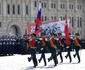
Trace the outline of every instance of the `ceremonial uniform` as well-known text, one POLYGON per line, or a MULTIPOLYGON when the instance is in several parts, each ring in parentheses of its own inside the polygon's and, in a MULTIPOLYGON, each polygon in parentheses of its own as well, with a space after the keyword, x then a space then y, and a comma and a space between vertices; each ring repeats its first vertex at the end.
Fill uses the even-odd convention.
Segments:
POLYGON ((7 40, 6 44, 7 48, 7 54, 9 54, 9 38, 5 39, 7 40))
POLYGON ((3 38, 1 38, 1 47, 2 45, 1 50, 1 55, 3 55, 3 38))
POLYGON ((12 41, 10 37, 9 39, 9 57, 11 55, 12 43, 12 41))
POLYGON ((5 41, 5 55, 7 55, 8 48, 7 41, 8 41, 6 36, 5 41))
POLYGON ((9 37, 8 39, 8 43, 7 41, 8 45, 8 55, 12 54, 10 52, 11 48, 10 50, 11 46, 11 41, 9 37))
POLYGON ((14 53, 15 41, 16 40, 12 38, 11 41, 11 53, 13 56, 14 53))
MULTIPOLYGON (((75 43, 75 48, 74 46, 75 50, 76 53, 73 55, 75 59, 75 57, 76 55, 78 59, 78 63, 80 63, 80 61, 79 50, 81 47, 80 43, 80 39, 77 37, 76 37, 74 41, 75 43)), ((80 35, 78 34, 75 35, 78 36, 80 35)))
POLYGON ((48 62, 53 59, 55 64, 54 66, 56 66, 58 62, 56 54, 56 51, 57 47, 56 46, 56 42, 54 38, 50 38, 50 48, 51 56, 52 57, 48 58, 48 62))
MULTIPOLYGON (((31 57, 29 58, 28 56, 28 60, 29 62, 33 59, 34 66, 35 68, 38 64, 36 56, 37 48, 37 41, 34 39, 28 41, 30 46, 30 51, 31 57)), ((35 38, 37 36, 34 34, 32 34, 32 38, 35 38)))
POLYGON ((6 56, 6 49, 7 51, 6 42, 6 38, 4 38, 3 41, 3 55, 6 56))
POLYGON ((19 55, 20 51, 20 39, 18 37, 16 40, 15 52, 16 53, 18 53, 19 55))

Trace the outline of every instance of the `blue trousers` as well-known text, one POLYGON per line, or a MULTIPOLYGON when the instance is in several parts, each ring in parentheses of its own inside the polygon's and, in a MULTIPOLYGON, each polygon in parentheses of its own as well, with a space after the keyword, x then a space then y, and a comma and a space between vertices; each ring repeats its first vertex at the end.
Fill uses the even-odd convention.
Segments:
POLYGON ((70 47, 68 48, 67 49, 67 53, 66 57, 69 57, 69 60, 72 61, 71 55, 70 51, 71 51, 70 47))
POLYGON ((45 66, 46 64, 45 52, 46 49, 44 47, 43 50, 41 52, 41 56, 39 60, 41 63, 42 58, 44 61, 45 66))
POLYGON ((80 49, 79 46, 75 46, 75 50, 76 54, 75 52, 74 56, 78 56, 77 57, 80 62, 79 50, 80 49))
POLYGON ((37 66, 38 64, 36 56, 36 50, 31 48, 30 51, 31 55, 30 59, 33 59, 33 62, 34 66, 37 66))
POLYGON ((52 47, 50 53, 51 51, 51 55, 49 59, 52 60, 53 59, 55 64, 55 66, 58 62, 56 54, 56 50, 53 48, 52 47))

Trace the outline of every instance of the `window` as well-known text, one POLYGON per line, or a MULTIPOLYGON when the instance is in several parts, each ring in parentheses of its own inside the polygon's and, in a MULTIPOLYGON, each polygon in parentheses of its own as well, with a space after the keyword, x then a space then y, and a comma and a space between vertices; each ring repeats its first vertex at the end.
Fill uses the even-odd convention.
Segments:
POLYGON ((43 2, 42 4, 42 9, 43 7, 43 2))
POLYGON ((63 9, 65 9, 65 4, 63 4, 63 9))
POLYGON ((18 13, 20 16, 20 5, 18 5, 17 8, 18 13))
POLYGON ((51 3, 51 8, 53 8, 53 3, 51 3))
POLYGON ((46 3, 44 3, 44 7, 46 8, 46 3))
POLYGON ((72 16, 72 27, 74 27, 74 18, 72 16))
POLYGON ((2 26, 0 21, 0 28, 2 26))
POLYGON ((1 13, 1 3, 0 5, 0 15, 1 13))
POLYGON ((56 16, 53 18, 56 19, 56 16))
POLYGON ((60 6, 61 10, 62 8, 62 3, 60 6))
POLYGON ((15 13, 15 5, 12 5, 13 13, 14 15, 15 13))
POLYGON ((80 4, 80 8, 81 10, 81 6, 80 4))
POLYGON ((51 19, 53 19, 53 16, 51 16, 51 19))
POLYGON ((77 17, 77 27, 79 27, 79 17, 77 17))
POLYGON ((55 3, 51 3, 51 8, 56 8, 56 4, 55 3))
POLYGON ((62 15, 60 18, 62 22, 62 15))
POLYGON ((54 2, 54 8, 56 8, 56 4, 54 2))
POLYGON ((78 10, 79 9, 79 5, 77 5, 78 10))
POLYGON ((80 9, 83 7, 81 5, 77 5, 77 8, 80 9))
POLYGON ((8 3, 7 8, 7 13, 10 14, 10 5, 8 3))
POLYGON ((60 8, 63 9, 65 9, 65 4, 60 4, 60 8))
POLYGON ((36 24, 36 19, 34 21, 36 24))
POLYGON ((73 8, 73 3, 72 5, 72 10, 73 8))
POLYGON ((82 17, 80 17, 80 27, 82 27, 82 17))
POLYGON ((26 15, 28 15, 28 5, 26 5, 26 15))
POLYGON ((37 3, 38 2, 34 1, 34 7, 37 7, 37 3))
POLYGON ((47 18, 45 15, 45 20, 46 22, 47 18))
POLYGON ((71 4, 69 4, 69 9, 71 9, 71 4))

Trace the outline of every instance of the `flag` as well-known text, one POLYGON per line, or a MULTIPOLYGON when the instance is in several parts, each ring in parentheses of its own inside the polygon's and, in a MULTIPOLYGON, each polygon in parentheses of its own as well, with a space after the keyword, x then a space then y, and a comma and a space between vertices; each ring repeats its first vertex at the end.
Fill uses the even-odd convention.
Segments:
POLYGON ((70 39, 69 30, 67 17, 67 14, 65 14, 65 26, 64 31, 66 38, 66 43, 68 46, 70 42, 69 37, 70 39))
POLYGON ((40 30, 41 18, 41 2, 40 0, 39 7, 36 20, 35 33, 36 34, 37 34, 41 31, 40 30))

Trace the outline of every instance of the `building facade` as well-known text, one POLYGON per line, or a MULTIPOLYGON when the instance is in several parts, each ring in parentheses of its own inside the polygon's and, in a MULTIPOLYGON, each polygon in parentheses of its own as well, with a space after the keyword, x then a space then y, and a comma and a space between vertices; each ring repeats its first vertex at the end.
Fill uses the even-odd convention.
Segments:
MULTIPOLYGON (((27 27, 27 23, 30 24, 30 23, 34 23, 35 21, 36 15, 37 17, 37 12, 39 4, 39 0, 0 0, 0 35, 23 35, 25 31, 25 30, 27 27)), ((42 0, 42 21, 45 21, 58 18, 62 18, 60 19, 63 20, 65 19, 65 13, 67 13, 68 17, 70 20, 71 25, 72 29, 72 33, 73 35, 77 32, 84 36, 85 34, 85 0, 42 0)))

